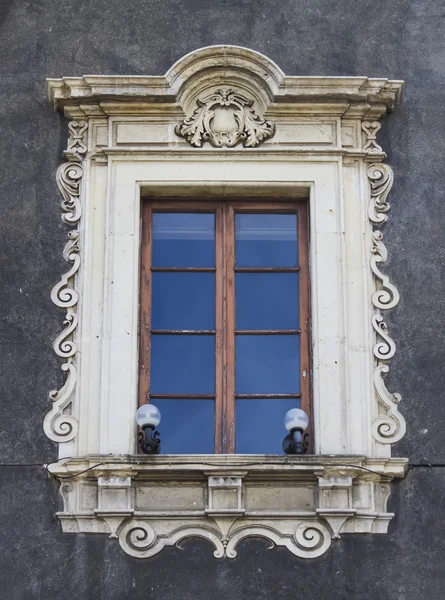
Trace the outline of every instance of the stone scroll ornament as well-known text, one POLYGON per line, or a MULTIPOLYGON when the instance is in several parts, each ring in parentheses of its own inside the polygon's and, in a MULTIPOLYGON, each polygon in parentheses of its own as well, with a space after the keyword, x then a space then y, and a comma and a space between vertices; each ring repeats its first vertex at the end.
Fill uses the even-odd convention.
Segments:
POLYGON ((58 186, 63 198, 61 206, 63 212, 62 219, 67 225, 75 227, 68 232, 68 240, 63 251, 63 257, 70 266, 51 291, 51 299, 56 306, 65 310, 64 329, 54 340, 53 347, 56 354, 65 360, 61 367, 66 376, 65 382, 62 387, 49 393, 49 398, 52 402, 52 407, 45 417, 44 422, 44 431, 49 438, 56 442, 65 442, 74 439, 78 432, 78 422, 72 414, 72 401, 75 390, 77 378, 76 358, 77 348, 74 338, 78 322, 77 307, 79 296, 75 287, 75 279, 80 267, 79 231, 78 226, 81 216, 80 191, 80 185, 83 174, 82 162, 87 150, 86 141, 87 121, 71 121, 68 126, 69 132, 69 137, 66 155, 70 160, 59 167, 56 176, 58 186))
POLYGON ((142 519, 131 519, 120 528, 118 537, 120 545, 126 553, 136 558, 148 558, 154 556, 167 546, 177 546, 184 540, 188 538, 200 538, 209 541, 214 547, 214 558, 235 558, 237 554, 236 548, 242 540, 253 537, 262 538, 270 542, 272 547, 277 546, 284 546, 295 555, 301 558, 317 558, 323 554, 329 549, 332 539, 327 527, 318 521, 302 521, 293 523, 292 531, 283 531, 278 527, 267 525, 243 525, 238 527, 232 523, 221 527, 216 522, 215 526, 199 523, 189 525, 174 527, 167 532, 158 533, 149 521, 142 519))
POLYGON ((216 148, 233 147, 241 143, 245 148, 254 148, 275 134, 275 125, 257 115, 252 107, 254 102, 231 89, 218 89, 215 93, 197 101, 198 106, 191 116, 185 119, 181 125, 176 126, 175 131, 177 135, 186 139, 192 146, 201 147, 207 141, 216 148))
MULTIPOLYGON (((380 311, 394 308, 399 303, 399 294, 396 288, 385 274, 381 271, 380 266, 386 262, 388 254, 386 247, 383 242, 383 233, 379 230, 372 230, 372 236, 371 261, 370 265, 376 284, 376 289, 372 295, 372 303, 376 311, 372 318, 372 325, 377 337, 373 350, 376 363, 373 376, 374 386, 381 412, 372 425, 372 432, 375 439, 381 443, 394 443, 398 441, 404 436, 406 429, 405 419, 398 409, 398 404, 401 399, 400 394, 388 392, 382 376, 389 372, 389 366, 384 363, 394 356, 396 349, 396 345, 389 335, 387 326, 380 311)), ((381 163, 376 163, 369 166, 367 172, 371 187, 371 198, 368 213, 369 218, 372 223, 381 224, 387 221, 390 208, 387 198, 393 184, 393 173, 390 167, 381 163)))

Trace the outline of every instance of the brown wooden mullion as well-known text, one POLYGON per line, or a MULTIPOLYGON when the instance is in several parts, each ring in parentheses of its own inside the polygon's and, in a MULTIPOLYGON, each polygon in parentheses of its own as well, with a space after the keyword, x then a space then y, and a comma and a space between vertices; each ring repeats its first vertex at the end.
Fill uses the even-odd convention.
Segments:
POLYGON ((225 330, 226 334, 225 345, 225 392, 224 396, 225 410, 225 418, 224 453, 235 453, 235 332, 235 213, 233 204, 224 203, 224 221, 225 279, 225 330))
POLYGON ((149 332, 153 335, 214 335, 216 330, 171 330, 165 329, 167 330, 152 330, 149 332))
POLYGON ((217 270, 213 267, 155 267, 151 266, 151 272, 174 273, 179 273, 177 272, 185 273, 192 272, 190 273, 196 272, 198 273, 203 272, 214 272, 217 270))
POLYGON ((150 399, 195 399, 202 400, 213 399, 215 398, 215 394, 149 394, 150 399))
POLYGON ((215 221, 215 266, 216 270, 215 277, 215 424, 215 453, 220 454, 224 452, 224 405, 225 385, 224 381, 225 347, 224 334, 225 328, 224 305, 224 284, 223 280, 224 272, 224 224, 222 203, 219 203, 216 208, 215 221))
POLYGON ((300 271, 300 267, 282 267, 284 268, 276 267, 235 267, 234 269, 235 273, 296 273, 300 271))
POLYGON ((293 329, 291 330, 235 330, 235 335, 301 335, 301 329, 293 329))
POLYGON ((307 414, 309 418, 309 442, 308 453, 314 452, 312 398, 311 347, 311 338, 310 286, 309 263, 309 222, 307 204, 300 202, 298 212, 298 259, 300 268, 299 279, 299 312, 301 333, 300 338, 300 379, 301 401, 300 406, 307 414))
POLYGON ((141 406, 147 402, 150 382, 150 339, 151 317, 151 284, 152 276, 151 272, 152 252, 152 234, 151 230, 152 216, 152 208, 150 202, 142 202, 141 210, 142 224, 142 235, 140 261, 140 311, 139 334, 139 371, 138 394, 138 406, 141 406))
POLYGON ((281 399, 285 398, 290 399, 294 399, 301 398, 301 393, 276 393, 278 394, 270 393, 265 394, 235 394, 235 399, 281 399))

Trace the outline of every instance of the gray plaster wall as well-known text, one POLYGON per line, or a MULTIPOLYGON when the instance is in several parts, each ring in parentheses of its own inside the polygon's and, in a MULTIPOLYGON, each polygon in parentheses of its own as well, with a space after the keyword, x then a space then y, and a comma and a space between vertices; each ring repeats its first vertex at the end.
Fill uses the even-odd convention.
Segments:
POLYGON ((445 2, 441 0, 139 0, 0 0, 0 262, 1 266, 0 331, 0 599, 99 599, 146 598, 212 600, 231 598, 246 600, 304 597, 337 600, 412 600, 421 594, 432 600, 445 598, 445 468, 440 466, 445 460, 444 251, 445 49, 445 2), (54 180, 66 140, 66 122, 47 105, 44 78, 88 74, 161 74, 184 53, 203 46, 226 43, 246 46, 270 56, 288 75, 365 75, 406 80, 403 104, 386 120, 380 138, 395 172, 391 215, 385 239, 390 255, 387 271, 400 289, 401 302, 387 319, 399 349, 392 363, 389 387, 401 392, 409 431, 394 453, 409 457, 413 464, 429 462, 434 467, 412 467, 406 479, 394 485, 390 508, 398 513, 388 536, 344 536, 322 558, 304 562, 282 549, 269 550, 263 540, 242 543, 236 560, 214 560, 210 545, 188 540, 181 549, 166 549, 148 562, 126 557, 117 544, 104 536, 64 535, 54 514, 60 507, 56 484, 47 478, 41 465, 56 458, 56 447, 43 435, 42 418, 48 408, 47 393, 61 383, 59 364, 50 345, 60 330, 63 316, 50 302, 49 293, 65 266, 61 255, 66 233, 60 219, 60 197, 54 180))

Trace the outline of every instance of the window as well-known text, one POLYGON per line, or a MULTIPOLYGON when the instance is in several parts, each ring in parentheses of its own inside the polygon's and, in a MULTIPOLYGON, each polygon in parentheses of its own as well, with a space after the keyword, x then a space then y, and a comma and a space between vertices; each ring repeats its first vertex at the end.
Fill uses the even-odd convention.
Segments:
POLYGON ((166 201, 144 201, 142 215, 140 381, 139 402, 153 401, 162 414, 162 452, 169 454, 243 453, 282 454, 281 442, 284 436, 283 417, 289 408, 300 407, 310 414, 308 230, 306 202, 286 202, 166 201))
POLYGON ((59 167, 56 181, 63 196, 63 219, 70 229, 63 255, 69 265, 50 295, 56 305, 66 311, 63 328, 53 343, 66 378, 61 388, 50 393, 51 405, 43 424, 48 437, 59 444, 59 456, 71 458, 51 467, 52 472, 71 478, 60 486, 65 508, 58 515, 64 531, 111 535, 131 557, 147 558, 187 537, 202 537, 215 545, 214 557, 235 557, 239 541, 258 535, 306 559, 321 556, 341 533, 385 533, 393 514, 386 511, 391 479, 404 476, 408 459, 391 456, 391 445, 404 437, 405 421, 398 408, 400 396, 386 388, 385 379, 395 346, 384 320, 386 311, 398 304, 398 293, 385 271, 386 252, 381 226, 387 218, 393 174, 377 141, 378 121, 396 102, 403 82, 363 77, 288 77, 268 58, 247 48, 214 46, 193 52, 179 60, 164 76, 85 76, 50 80, 47 87, 54 106, 70 118, 66 162, 59 167), (311 456, 282 455, 283 417, 289 402, 311 413, 311 456), (147 396, 161 408, 161 455, 137 455, 136 408, 147 396))

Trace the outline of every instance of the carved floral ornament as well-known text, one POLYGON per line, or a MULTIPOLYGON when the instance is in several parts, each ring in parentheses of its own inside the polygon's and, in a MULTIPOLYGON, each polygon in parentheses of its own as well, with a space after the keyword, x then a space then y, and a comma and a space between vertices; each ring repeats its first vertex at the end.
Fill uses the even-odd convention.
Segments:
POLYGON ((202 99, 197 100, 198 107, 191 117, 185 119, 182 125, 177 126, 175 130, 178 135, 185 138, 192 146, 201 147, 206 140, 214 147, 233 147, 240 143, 245 147, 255 147, 275 134, 275 125, 259 117, 252 108, 253 101, 229 88, 222 88, 202 99))
MULTIPOLYGON (((384 381, 396 349, 384 315, 399 303, 399 293, 385 271, 387 252, 381 228, 389 216, 388 197, 394 180, 391 168, 381 162, 386 156, 377 141, 380 117, 395 103, 401 83, 384 79, 287 77, 270 59, 252 51, 228 46, 203 49, 183 58, 163 77, 131 77, 123 77, 89 76, 49 81, 50 99, 69 117, 66 161, 57 170, 57 184, 61 194, 62 220, 69 229, 63 256, 68 266, 51 292, 51 300, 65 312, 53 348, 62 361, 63 385, 49 394, 51 405, 43 424, 48 438, 61 444, 61 456, 72 455, 66 463, 50 467, 56 475, 73 477, 60 486, 65 508, 58 514, 65 532, 97 532, 117 538, 125 553, 145 559, 192 536, 206 539, 213 545, 215 558, 235 558, 240 541, 258 536, 303 558, 318 557, 329 549, 332 540, 348 533, 385 533, 393 514, 386 512, 391 480, 404 474, 407 461, 390 457, 390 445, 402 439, 407 425, 399 409, 400 395, 389 391, 384 381), (136 180, 144 180, 139 165, 152 159, 171 163, 166 179, 178 169, 188 173, 189 165, 203 156, 195 182, 209 170, 254 156, 257 167, 252 178, 275 186, 277 173, 289 167, 291 183, 300 162, 306 170, 329 164, 355 175, 343 180, 345 194, 350 180, 360 181, 351 194, 364 208, 366 241, 359 251, 368 261, 374 287, 362 289, 368 323, 363 350, 366 356, 367 398, 372 405, 361 420, 370 446, 337 459, 327 452, 295 462, 277 456, 269 467, 265 456, 252 468, 252 457, 231 457, 238 467, 229 468, 222 457, 208 457, 194 472, 186 457, 157 457, 155 463, 134 457, 127 422, 123 419, 125 432, 112 438, 118 449, 108 447, 107 428, 120 420, 107 418, 135 388, 133 379, 116 406, 106 404, 114 392, 99 356, 107 357, 113 348, 102 351, 105 340, 118 339, 96 323, 111 311, 113 292, 106 287, 105 271, 114 268, 112 244, 128 242, 126 271, 139 256, 131 254, 138 230, 113 238, 114 230, 121 222, 112 211, 121 203, 107 201, 117 164, 137 170, 136 180), (104 422, 96 432, 89 411, 99 410, 104 422), (274 160, 270 182, 261 179, 274 160), (94 244, 97 239, 105 240, 105 259, 100 252, 104 244, 94 244), (100 382, 91 393, 89 380, 100 382), (87 308, 95 297, 96 308, 87 308), (353 453, 364 458, 351 460, 353 453)), ((126 323, 119 343, 126 343, 131 328, 126 323)), ((135 214, 126 214, 126 223, 138 223, 135 214)), ((113 321, 133 311, 121 309, 113 321)), ((314 223, 327 217, 318 215, 314 204, 314 223)))

